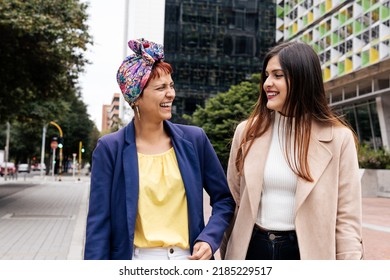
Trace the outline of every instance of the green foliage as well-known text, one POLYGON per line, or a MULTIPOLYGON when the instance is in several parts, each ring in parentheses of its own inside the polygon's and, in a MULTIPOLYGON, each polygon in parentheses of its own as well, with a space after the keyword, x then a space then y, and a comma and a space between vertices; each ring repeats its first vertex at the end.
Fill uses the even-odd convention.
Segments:
MULTIPOLYGON (((34 157, 40 158, 41 142, 43 126, 48 125, 46 137, 46 157, 48 157, 51 136, 59 134, 57 129, 48 123, 53 120, 62 128, 64 135, 64 160, 78 150, 79 140, 87 147, 84 155, 87 159, 96 143, 95 136, 97 129, 89 118, 86 106, 80 99, 77 84, 78 77, 88 62, 84 56, 84 52, 88 45, 92 43, 86 23, 88 17, 86 11, 88 5, 78 0, 31 0, 27 1, 17 0, 0 0, 0 32, 1 36, 0 57, 0 132, 8 120, 11 124, 11 132, 9 157, 16 162, 25 162, 34 157)), ((5 132, 0 135, 0 147, 4 147, 5 139, 5 132)))
POLYGON ((260 74, 254 74, 249 81, 245 81, 233 86, 226 93, 220 93, 215 97, 208 100, 205 108, 198 106, 192 116, 185 115, 184 118, 192 124, 203 128, 208 136, 224 168, 226 169, 229 155, 231 142, 235 128, 239 123, 247 118, 251 112, 258 98, 260 79, 260 74))
MULTIPOLYGON (((72 160, 72 153, 78 153, 79 147, 79 143, 81 140, 87 151, 83 154, 83 159, 89 159, 91 151, 89 144, 93 140, 91 137, 91 133, 93 133, 94 128, 94 124, 89 118, 86 105, 78 98, 75 98, 69 102, 69 108, 62 113, 58 117, 55 121, 60 126, 63 131, 64 137, 64 143, 63 154, 65 160, 72 160)), ((58 130, 54 126, 50 125, 48 128, 48 133, 57 134, 58 136, 58 130)))
POLYGON ((360 168, 375 169, 390 169, 390 152, 383 149, 374 150, 367 145, 361 145, 359 148, 358 154, 359 166, 360 168))
POLYGON ((25 1, 17 0, 2 0, 0 6, 0 33, 2 37, 0 47, 0 123, 20 117, 29 116, 31 103, 38 101, 55 101, 63 98, 67 95, 74 95, 76 91, 75 87, 78 75, 82 70, 86 62, 83 53, 90 41, 90 37, 87 32, 87 27, 86 23, 87 17, 86 11, 87 5, 76 0, 69 0, 65 1, 59 0, 48 1, 34 0, 25 1))

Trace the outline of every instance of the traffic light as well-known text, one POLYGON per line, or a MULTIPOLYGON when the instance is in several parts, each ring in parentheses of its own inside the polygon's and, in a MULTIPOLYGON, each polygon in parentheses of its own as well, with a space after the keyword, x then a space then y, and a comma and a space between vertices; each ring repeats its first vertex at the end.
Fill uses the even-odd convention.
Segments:
POLYGON ((84 147, 82 147, 81 152, 84 153, 85 151, 84 147))
POLYGON ((59 137, 58 142, 58 148, 62 149, 63 147, 63 138, 61 137, 59 137))

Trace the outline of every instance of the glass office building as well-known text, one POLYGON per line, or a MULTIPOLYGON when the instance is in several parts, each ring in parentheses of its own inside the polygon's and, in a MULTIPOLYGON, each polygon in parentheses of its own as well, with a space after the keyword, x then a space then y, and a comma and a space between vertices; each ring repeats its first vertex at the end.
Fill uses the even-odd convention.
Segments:
POLYGON ((299 40, 310 44, 317 52, 321 61, 326 91, 330 105, 346 116, 358 135, 360 142, 368 144, 374 148, 386 147, 390 149, 390 23, 390 0, 276 0, 277 7, 276 34, 276 41, 299 40))
POLYGON ((190 114, 196 109, 196 105, 203 106, 207 98, 214 96, 218 93, 227 91, 231 85, 237 84, 251 76, 251 74, 260 72, 263 58, 268 49, 275 44, 275 29, 276 11, 275 0, 255 0, 251 1, 237 0, 166 0, 165 17, 164 47, 166 60, 173 65, 174 69, 173 77, 175 82, 176 92, 175 109, 175 121, 180 121, 181 114, 190 114))

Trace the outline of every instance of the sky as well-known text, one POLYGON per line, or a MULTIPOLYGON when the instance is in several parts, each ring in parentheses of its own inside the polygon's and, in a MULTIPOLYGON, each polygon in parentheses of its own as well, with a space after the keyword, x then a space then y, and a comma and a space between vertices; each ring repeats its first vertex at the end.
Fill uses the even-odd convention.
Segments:
POLYGON ((89 4, 87 12, 89 16, 87 23, 89 27, 89 32, 93 38, 94 44, 88 48, 85 54, 87 59, 92 63, 86 66, 85 71, 79 78, 79 84, 81 88, 82 96, 83 100, 87 107, 91 120, 95 122, 97 128, 101 131, 102 111, 103 104, 110 104, 114 94, 120 92, 119 87, 116 81, 116 73, 124 58, 131 53, 127 46, 128 39, 138 38, 143 37, 159 43, 163 43, 164 16, 163 18, 165 2, 164 0, 130 0, 129 5, 129 21, 126 40, 124 27, 125 17, 125 0, 113 0, 109 1, 95 0, 83 0, 89 4))

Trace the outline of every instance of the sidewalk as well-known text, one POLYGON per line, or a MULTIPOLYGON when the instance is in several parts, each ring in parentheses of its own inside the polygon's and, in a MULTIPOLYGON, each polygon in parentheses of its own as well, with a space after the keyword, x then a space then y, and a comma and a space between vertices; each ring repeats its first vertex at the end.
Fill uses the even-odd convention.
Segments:
MULTIPOLYGON (((83 252, 90 177, 82 176, 80 181, 76 180, 70 176, 63 176, 61 182, 55 181, 51 177, 47 177, 43 180, 38 176, 25 180, 17 180, 5 181, 0 179, 0 192, 6 195, 0 197, 0 260, 24 259, 29 260, 83 260, 83 252), (32 185, 16 192, 11 190, 22 184, 32 185)), ((390 260, 390 198, 363 198, 363 234, 366 260, 390 260)), ((207 194, 204 198, 204 214, 207 221, 211 211, 207 194)), ((219 259, 218 251, 215 259, 219 259)))
POLYGON ((87 209, 87 203, 89 192, 89 177, 80 177, 80 181, 73 178, 63 176, 61 181, 53 181, 53 177, 46 176, 43 180, 38 175, 25 181, 19 180, 1 181, 0 188, 7 184, 9 189, 20 184, 29 184, 34 185, 0 199, 0 259, 13 260, 48 260, 65 259, 78 260, 82 259, 87 209))
POLYGON ((365 250, 365 260, 390 260, 390 198, 363 198, 362 206, 363 208, 363 239, 365 250))
MULTIPOLYGON (((365 255, 365 260, 390 260, 390 198, 380 198, 376 197, 374 198, 362 198, 363 225, 363 239, 365 255)), ((209 203, 209 198, 205 192, 204 201, 205 209, 204 213, 207 221, 212 209, 208 207, 209 203)), ((216 259, 220 259, 219 253, 217 250, 216 259)))

